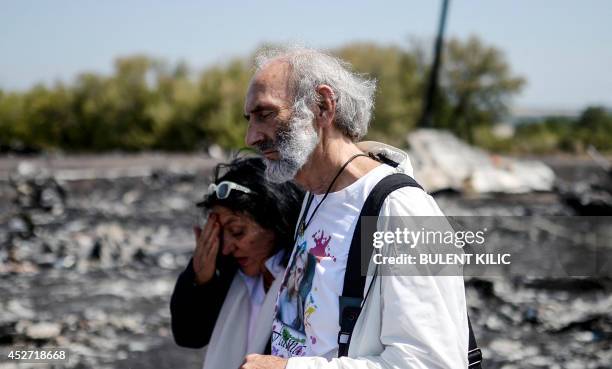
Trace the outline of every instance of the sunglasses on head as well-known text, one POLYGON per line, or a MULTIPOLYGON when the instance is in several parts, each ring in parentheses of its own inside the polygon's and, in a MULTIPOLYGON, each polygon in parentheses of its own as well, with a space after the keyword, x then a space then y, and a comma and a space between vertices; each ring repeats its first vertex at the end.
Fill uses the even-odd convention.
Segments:
POLYGON ((232 190, 236 190, 247 194, 253 192, 249 188, 245 187, 234 182, 228 181, 223 181, 217 184, 213 183, 209 184, 208 192, 208 196, 215 192, 217 199, 226 199, 230 194, 232 190))

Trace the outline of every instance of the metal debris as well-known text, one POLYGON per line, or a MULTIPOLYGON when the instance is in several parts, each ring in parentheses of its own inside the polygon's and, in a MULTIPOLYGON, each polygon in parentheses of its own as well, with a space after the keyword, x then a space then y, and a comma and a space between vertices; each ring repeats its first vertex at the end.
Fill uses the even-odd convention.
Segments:
POLYGON ((408 139, 411 148, 410 157, 415 170, 415 176, 427 191, 432 192, 444 190, 475 193, 525 193, 533 191, 550 191, 553 187, 555 176, 551 168, 538 161, 528 160, 519 160, 498 155, 490 154, 483 150, 469 145, 447 131, 430 129, 418 129, 409 134, 408 139))
MULTIPOLYGON (((192 226, 197 219, 195 205, 207 187, 209 171, 167 171, 156 169, 143 177, 97 178, 66 181, 57 190, 51 175, 45 183, 56 193, 65 192, 41 207, 30 184, 20 190, 6 181, 0 181, 0 201, 7 206, 0 224, 0 348, 37 344, 40 340, 51 346, 70 348, 72 356, 67 368, 97 367, 201 367, 202 352, 177 348, 169 334, 168 301, 177 275, 185 266, 193 250, 192 226)), ((603 278, 557 280, 496 277, 492 278, 467 278, 466 284, 469 312, 480 345, 483 349, 487 368, 606 368, 612 360, 612 282, 603 278)), ((525 195, 505 194, 477 197, 438 194, 436 200, 448 215, 570 215, 573 209, 563 204, 555 193, 534 193, 525 195)))

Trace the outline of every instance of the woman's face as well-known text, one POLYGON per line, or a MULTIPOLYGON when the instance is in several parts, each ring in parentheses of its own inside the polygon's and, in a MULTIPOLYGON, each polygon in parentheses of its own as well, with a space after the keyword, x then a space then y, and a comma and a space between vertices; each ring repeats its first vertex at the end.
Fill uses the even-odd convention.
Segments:
POLYGON ((249 276, 257 276, 266 260, 273 254, 275 239, 274 232, 262 228, 258 223, 245 213, 235 212, 225 207, 217 205, 212 208, 211 212, 217 216, 217 220, 221 226, 221 251, 223 255, 232 255, 236 260, 242 271, 249 276))

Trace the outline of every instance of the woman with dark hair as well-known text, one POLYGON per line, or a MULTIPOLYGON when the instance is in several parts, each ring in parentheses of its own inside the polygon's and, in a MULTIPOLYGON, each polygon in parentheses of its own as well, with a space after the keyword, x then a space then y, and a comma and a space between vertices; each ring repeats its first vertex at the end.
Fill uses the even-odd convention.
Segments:
POLYGON ((172 332, 177 345, 193 348, 207 347, 204 369, 213 368, 238 368, 243 362, 245 355, 252 353, 268 353, 274 307, 281 281, 293 244, 293 235, 304 193, 293 183, 272 183, 265 179, 265 164, 258 156, 233 160, 230 164, 219 164, 215 170, 215 178, 203 200, 198 205, 208 217, 204 229, 193 227, 196 238, 196 248, 192 258, 184 271, 180 274, 171 299, 172 332))

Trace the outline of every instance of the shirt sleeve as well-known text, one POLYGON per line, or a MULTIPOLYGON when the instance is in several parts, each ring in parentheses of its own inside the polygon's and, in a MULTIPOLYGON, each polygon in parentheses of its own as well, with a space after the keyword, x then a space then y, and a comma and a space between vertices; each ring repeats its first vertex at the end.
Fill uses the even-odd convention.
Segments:
POLYGON ((199 285, 195 284, 195 273, 193 269, 193 261, 191 261, 179 276, 172 295, 170 304, 171 320, 171 326, 174 339, 177 345, 189 348, 201 348, 208 344, 226 295, 229 289, 231 279, 214 276, 212 280, 205 284, 199 285))
MULTIPOLYGON (((383 346, 383 351, 378 356, 350 357, 327 359, 315 357, 297 357, 289 359, 286 369, 350 369, 399 368, 467 368, 468 331, 466 305, 463 278, 454 276, 379 276, 382 316, 379 339, 383 346)), ((393 192, 386 199, 380 212, 380 216, 442 216, 443 214, 432 197, 419 189, 407 187, 393 192)))

